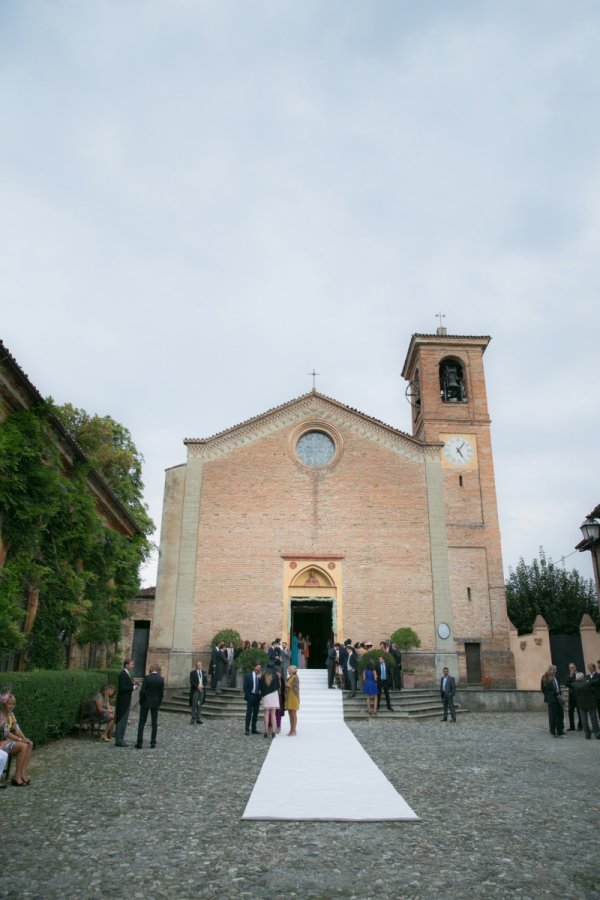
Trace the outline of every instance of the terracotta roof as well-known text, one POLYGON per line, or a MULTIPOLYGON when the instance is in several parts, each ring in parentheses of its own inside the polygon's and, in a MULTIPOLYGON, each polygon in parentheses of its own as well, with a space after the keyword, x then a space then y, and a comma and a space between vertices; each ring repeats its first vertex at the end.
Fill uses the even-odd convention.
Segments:
POLYGON ((426 333, 416 333, 411 337, 416 338, 429 338, 449 340, 483 340, 490 341, 492 336, 486 335, 458 335, 450 334, 442 335, 426 333))
POLYGON ((136 596, 139 598, 155 598, 156 593, 156 589, 155 585, 150 587, 142 588, 138 591, 136 596))
POLYGON ((334 405, 345 411, 353 413, 370 422, 411 440, 418 444, 422 444, 412 436, 374 417, 368 415, 355 408, 346 405, 335 399, 313 390, 284 403, 217 433, 205 438, 184 438, 184 444, 204 444, 234 432, 239 429, 257 422, 275 413, 281 412, 297 403, 308 399, 312 397, 316 397, 334 405))

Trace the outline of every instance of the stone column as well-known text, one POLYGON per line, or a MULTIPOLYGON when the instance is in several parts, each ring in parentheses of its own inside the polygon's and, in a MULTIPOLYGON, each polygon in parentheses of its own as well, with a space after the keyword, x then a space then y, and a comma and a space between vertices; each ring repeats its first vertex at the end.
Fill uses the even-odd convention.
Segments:
POLYGON ((443 471, 438 454, 434 457, 427 457, 425 461, 425 470, 429 519, 435 638, 435 677, 439 676, 443 667, 447 666, 451 675, 458 681, 458 663, 454 637, 450 580, 443 471), (438 626, 443 623, 448 626, 450 633, 446 639, 439 636, 438 626))

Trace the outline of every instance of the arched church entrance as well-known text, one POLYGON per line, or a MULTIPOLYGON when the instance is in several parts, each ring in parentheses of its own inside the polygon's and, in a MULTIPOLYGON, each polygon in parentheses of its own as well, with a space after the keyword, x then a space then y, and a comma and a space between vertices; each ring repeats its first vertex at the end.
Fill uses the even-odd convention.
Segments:
POLYGON ((310 641, 310 654, 306 666, 311 669, 324 667, 327 650, 327 642, 333 638, 333 610, 334 602, 333 598, 313 597, 290 597, 290 617, 291 625, 289 641, 291 647, 293 634, 309 635, 310 641))

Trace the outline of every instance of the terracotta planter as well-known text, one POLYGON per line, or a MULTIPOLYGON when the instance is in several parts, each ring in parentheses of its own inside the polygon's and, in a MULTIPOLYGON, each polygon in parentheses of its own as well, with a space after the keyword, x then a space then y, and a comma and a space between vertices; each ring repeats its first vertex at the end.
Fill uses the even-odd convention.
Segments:
POLYGON ((415 689, 415 673, 402 673, 402 683, 404 689, 415 689))

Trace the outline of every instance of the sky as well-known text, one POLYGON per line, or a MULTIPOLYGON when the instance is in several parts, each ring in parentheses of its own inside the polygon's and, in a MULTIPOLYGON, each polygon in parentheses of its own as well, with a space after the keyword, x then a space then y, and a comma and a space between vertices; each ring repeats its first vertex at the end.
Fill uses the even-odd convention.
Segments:
MULTIPOLYGON (((311 390, 313 367, 318 391, 408 433, 412 429, 401 369, 412 333, 434 333, 441 313, 449 334, 492 336, 485 360, 505 572, 540 552, 592 578, 590 554, 574 552, 582 519, 600 502, 598 447, 600 443, 598 326, 600 285, 600 5, 594 0, 507 0, 470 2, 394 0, 142 0, 4 0, 0 5, 0 337, 42 394, 124 423, 144 457, 145 502, 159 528, 165 469, 185 461, 184 438, 209 436, 311 390)), ((156 555, 142 573, 145 586, 156 584, 156 555)))

